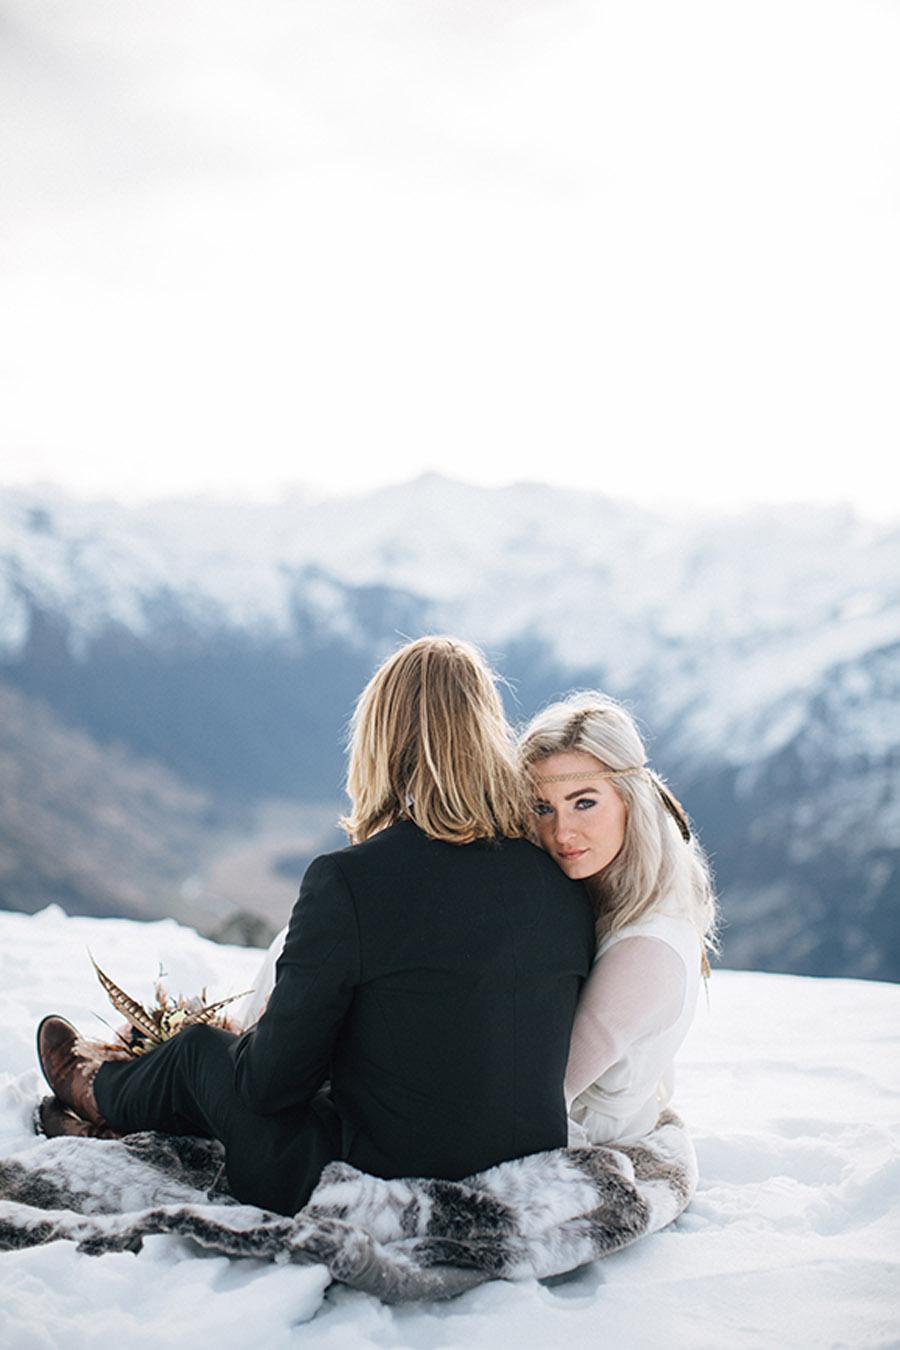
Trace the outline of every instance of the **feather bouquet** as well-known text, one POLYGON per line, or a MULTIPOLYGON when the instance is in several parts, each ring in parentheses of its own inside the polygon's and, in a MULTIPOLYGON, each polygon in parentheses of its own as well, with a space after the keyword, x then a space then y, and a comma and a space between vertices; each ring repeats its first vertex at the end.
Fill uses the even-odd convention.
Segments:
POLYGON ((108 1049, 132 1058, 148 1052, 190 1026, 205 1025, 229 1029, 222 1010, 251 991, 246 991, 209 1004, 205 987, 199 996, 174 998, 167 993, 161 978, 157 980, 154 991, 156 1001, 149 1009, 128 995, 103 972, 89 953, 100 983, 114 1007, 125 1019, 128 1025, 128 1033, 115 1032, 119 1041, 108 1049))

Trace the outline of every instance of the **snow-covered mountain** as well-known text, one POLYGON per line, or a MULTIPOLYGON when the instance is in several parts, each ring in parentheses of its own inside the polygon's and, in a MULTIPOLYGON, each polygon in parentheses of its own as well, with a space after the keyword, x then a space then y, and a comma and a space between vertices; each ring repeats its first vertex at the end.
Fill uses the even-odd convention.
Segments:
POLYGON ((227 797, 336 796, 340 780, 340 735, 352 701, 375 662, 400 638, 435 629, 460 632, 483 644, 515 689, 517 717, 572 684, 599 684, 628 700, 651 734, 654 758, 689 805, 716 865, 727 919, 726 952, 731 964, 900 978, 900 528, 869 524, 840 509, 784 508, 726 518, 666 517, 609 499, 526 483, 492 491, 428 476, 371 494, 319 501, 299 492, 273 505, 184 499, 136 507, 75 501, 52 489, 6 490, 0 498, 0 678, 104 742, 121 741, 140 757, 161 761, 190 784, 227 797))
MULTIPOLYGON (((900 991, 884 984, 717 971, 679 1058, 674 1104, 692 1129, 700 1164, 700 1188, 676 1224, 603 1261, 556 1280, 490 1284, 448 1304, 384 1307, 365 1294, 331 1285, 325 1268, 213 1257, 185 1238, 149 1237, 140 1251, 87 1256, 68 1241, 5 1254, 0 1259, 0 1345, 93 1350, 120 1343, 132 1350, 230 1350, 253 1343, 272 1349, 355 1346, 534 1347, 609 1345, 629 1350, 663 1344, 702 1350, 895 1345, 896 1338, 900 1142, 890 1120, 896 1099, 900 991)), ((110 1014, 85 949, 132 995, 148 1001, 161 963, 171 992, 195 992, 205 985, 218 998, 252 985, 261 952, 213 945, 169 920, 149 925, 124 920, 71 918, 52 908, 32 917, 0 913, 0 994, 4 1031, 0 1065, 0 1163, 47 1148, 31 1131, 32 1107, 45 1090, 34 1057, 34 1028, 52 1010, 67 1016, 89 1037, 106 1034, 95 1014, 110 1014)), ((97 1189, 102 1192, 105 1143, 97 1141, 97 1189)))

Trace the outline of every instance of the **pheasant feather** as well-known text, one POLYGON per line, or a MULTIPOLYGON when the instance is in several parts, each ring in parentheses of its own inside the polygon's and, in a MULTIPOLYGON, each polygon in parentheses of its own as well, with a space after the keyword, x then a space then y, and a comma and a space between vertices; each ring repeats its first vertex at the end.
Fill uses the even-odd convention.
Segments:
POLYGON ((123 1016, 138 1035, 126 1046, 131 1053, 137 1055, 145 1053, 168 1040, 181 1031, 193 1025, 210 1025, 219 1022, 222 1009, 251 991, 236 994, 210 1004, 206 1004, 206 989, 200 998, 186 999, 182 996, 175 1000, 167 995, 161 981, 155 986, 156 1006, 149 1010, 128 995, 103 972, 89 953, 100 983, 115 1009, 123 1016))
POLYGON ((233 1002, 254 991, 249 990, 228 997, 208 1005, 194 1012, 187 1013, 181 1024, 181 1029, 191 1025, 208 1024, 216 1019, 221 1010, 233 1002))
POLYGON ((155 1045, 160 1044, 163 1039, 157 1025, 146 1009, 121 990, 99 967, 89 951, 89 955, 100 982, 115 1009, 124 1016, 129 1023, 155 1045))

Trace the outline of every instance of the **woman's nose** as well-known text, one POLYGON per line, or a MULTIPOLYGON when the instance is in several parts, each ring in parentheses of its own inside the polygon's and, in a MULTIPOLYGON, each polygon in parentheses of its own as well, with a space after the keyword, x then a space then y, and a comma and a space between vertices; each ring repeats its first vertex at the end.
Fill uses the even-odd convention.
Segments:
POLYGON ((563 842, 572 837, 574 833, 572 821, 561 815, 558 815, 555 825, 555 837, 558 841, 563 842))

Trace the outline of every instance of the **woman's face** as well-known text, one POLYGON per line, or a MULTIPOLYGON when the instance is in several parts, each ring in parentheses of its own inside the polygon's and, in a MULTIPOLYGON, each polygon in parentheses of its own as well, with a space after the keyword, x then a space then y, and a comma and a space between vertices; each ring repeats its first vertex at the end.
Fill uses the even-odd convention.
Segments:
POLYGON ((601 777, 604 768, 593 755, 583 751, 569 751, 548 756, 532 766, 535 789, 534 813, 539 842, 571 879, 581 880, 595 875, 616 857, 623 845, 626 821, 626 807, 611 781, 601 777))

